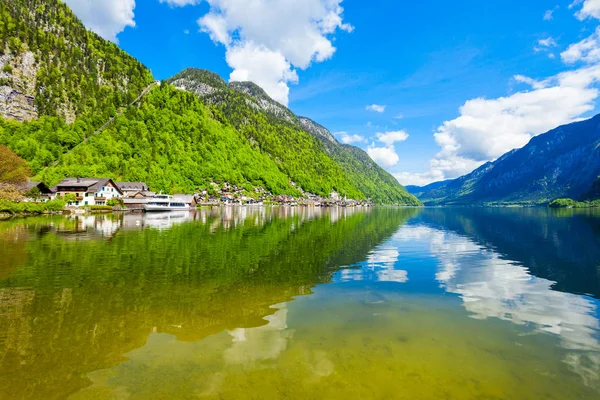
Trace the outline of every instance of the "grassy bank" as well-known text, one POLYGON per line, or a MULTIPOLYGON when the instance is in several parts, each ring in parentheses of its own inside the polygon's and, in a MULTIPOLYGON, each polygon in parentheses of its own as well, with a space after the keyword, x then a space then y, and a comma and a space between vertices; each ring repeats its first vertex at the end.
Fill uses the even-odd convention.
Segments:
POLYGON ((555 200, 549 204, 549 208, 595 208, 600 207, 600 198, 592 201, 577 201, 572 199, 566 198, 562 198, 564 199, 559 199, 555 200))
POLYGON ((0 200, 0 214, 16 215, 23 214, 41 214, 46 213, 59 212, 63 210, 65 206, 65 201, 57 199, 43 203, 23 202, 13 202, 4 200, 0 200))

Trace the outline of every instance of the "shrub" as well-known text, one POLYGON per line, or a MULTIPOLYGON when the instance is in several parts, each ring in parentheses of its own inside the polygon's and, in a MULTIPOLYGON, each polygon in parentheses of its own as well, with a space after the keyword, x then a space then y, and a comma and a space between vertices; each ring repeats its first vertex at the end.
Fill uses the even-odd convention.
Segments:
POLYGON ((123 205, 123 201, 120 199, 116 198, 112 198, 107 201, 107 206, 110 206, 111 208, 117 206, 121 206, 123 205))
POLYGON ((114 207, 107 205, 93 205, 88 208, 92 211, 112 211, 112 208, 114 207))
POLYGON ((63 210, 66 204, 66 202, 62 199, 57 199, 43 203, 21 202, 5 201, 7 200, 0 200, 0 213, 5 213, 13 215, 18 214, 41 214, 47 212, 58 212, 63 210))

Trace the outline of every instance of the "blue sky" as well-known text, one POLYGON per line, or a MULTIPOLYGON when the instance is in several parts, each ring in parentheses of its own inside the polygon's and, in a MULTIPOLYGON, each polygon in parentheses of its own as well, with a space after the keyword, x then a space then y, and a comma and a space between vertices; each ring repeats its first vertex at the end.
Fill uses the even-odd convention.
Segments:
POLYGON ((150 68, 157 79, 165 79, 189 66, 212 70, 227 80, 253 80, 299 115, 310 117, 337 134, 337 138, 361 147, 404 184, 420 184, 460 176, 556 126, 594 115, 600 77, 600 34, 596 33, 600 16, 600 0, 549 0, 431 1, 286 0, 118 0, 66 0, 88 27, 115 42, 150 68))

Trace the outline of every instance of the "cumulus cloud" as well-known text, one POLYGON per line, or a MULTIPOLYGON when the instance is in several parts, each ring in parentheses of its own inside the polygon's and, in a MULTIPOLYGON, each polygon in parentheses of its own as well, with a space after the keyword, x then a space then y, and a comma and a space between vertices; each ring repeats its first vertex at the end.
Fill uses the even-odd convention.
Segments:
POLYGON ((295 68, 305 69, 315 62, 322 62, 332 57, 336 50, 332 42, 334 34, 339 30, 351 32, 354 27, 343 22, 341 0, 290 0, 286 1, 254 0, 206 0, 210 7, 209 12, 198 20, 201 31, 207 33, 215 43, 224 45, 227 51, 226 60, 234 70, 230 76, 231 82, 249 78, 262 87, 269 95, 284 105, 288 105, 289 83, 296 83, 298 79, 295 68), (275 66, 262 69, 270 64, 275 66))
POLYGON ((89 29, 105 39, 118 43, 117 35, 127 27, 135 27, 134 14, 134 10, 136 5, 135 0, 105 0, 101 1, 93 0, 64 0, 67 4, 84 24, 89 29))
POLYGON ((255 83, 265 90, 272 98, 281 103, 287 105, 287 101, 289 94, 289 88, 288 83, 298 83, 298 77, 296 71, 292 69, 290 64, 281 53, 269 49, 263 46, 256 45, 254 42, 246 42, 246 43, 235 45, 229 48, 226 55, 226 62, 234 69, 230 76, 230 81, 251 81, 255 83))
POLYGON ((577 18, 581 20, 585 19, 590 18, 600 19, 600 0, 576 0, 571 4, 570 8, 583 4, 582 8, 576 13, 577 18))
POLYGON ((434 138, 441 150, 430 162, 430 171, 419 174, 400 173, 396 175, 402 184, 416 183, 422 185, 438 180, 455 178, 470 172, 486 162, 494 160, 512 149, 523 147, 533 137, 561 125, 578 120, 585 113, 594 109, 594 101, 599 95, 598 89, 594 86, 600 79, 600 64, 565 72, 541 81, 521 76, 514 77, 518 81, 531 84, 532 90, 518 92, 510 96, 493 99, 479 98, 467 101, 459 110, 460 114, 458 118, 445 122, 435 131, 434 138))
POLYGON ((569 46, 566 50, 561 53, 561 59, 568 64, 573 64, 579 61, 582 61, 588 63, 592 63, 600 61, 600 28, 599 26, 592 35, 585 39, 569 46))
POLYGON ((402 142, 408 139, 409 134, 402 130, 400 131, 396 131, 381 133, 377 133, 376 135, 379 141, 391 147, 395 142, 402 142))
POLYGON ((369 111, 378 112, 376 113, 381 113, 385 112, 386 106, 384 105, 373 104, 371 105, 366 106, 366 110, 369 111))
POLYGON ((402 185, 406 186, 410 185, 419 186, 424 186, 430 184, 430 183, 444 180, 444 176, 443 172, 439 171, 429 171, 422 173, 417 173, 399 172, 392 174, 402 185))
POLYGON ((399 157, 395 150, 393 146, 383 147, 376 147, 373 143, 367 150, 368 155, 376 162, 380 165, 385 168, 389 168, 395 166, 399 161, 399 157))
POLYGON ((351 135, 346 132, 338 132, 334 135, 340 137, 340 141, 345 144, 349 144, 360 143, 365 141, 364 137, 357 134, 355 134, 351 135))
POLYGON ((409 136, 409 134, 402 130, 398 131, 394 131, 379 133, 376 134, 377 140, 385 146, 378 146, 373 142, 367 149, 368 155, 376 162, 385 168, 390 168, 396 165, 400 160, 395 148, 395 144, 407 140, 409 136))

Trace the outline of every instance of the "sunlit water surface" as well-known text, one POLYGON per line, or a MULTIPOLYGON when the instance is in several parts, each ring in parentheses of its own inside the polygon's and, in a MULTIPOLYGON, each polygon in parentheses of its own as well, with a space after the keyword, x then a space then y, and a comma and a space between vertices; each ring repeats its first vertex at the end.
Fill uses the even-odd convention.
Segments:
POLYGON ((0 222, 0 398, 7 399, 566 399, 600 399, 600 212, 554 212, 543 209, 309 209, 244 207, 204 210, 188 214, 79 217, 41 217, 0 222))

